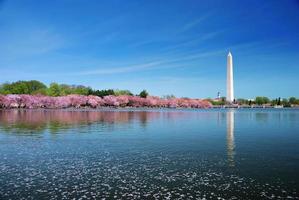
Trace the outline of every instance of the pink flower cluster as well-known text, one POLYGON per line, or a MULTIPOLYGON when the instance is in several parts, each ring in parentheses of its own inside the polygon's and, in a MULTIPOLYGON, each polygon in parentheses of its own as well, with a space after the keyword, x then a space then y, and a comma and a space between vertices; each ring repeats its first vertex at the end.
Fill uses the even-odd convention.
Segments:
POLYGON ((186 108, 208 108, 213 107, 209 101, 197 99, 180 98, 164 99, 158 98, 160 97, 149 96, 146 98, 142 98, 138 96, 129 96, 125 95, 119 96, 114 96, 110 95, 103 98, 96 96, 71 95, 55 97, 36 95, 0 95, 0 108, 63 108, 75 107, 73 108, 88 107, 94 108, 103 107, 156 107, 175 108, 179 107, 186 108))

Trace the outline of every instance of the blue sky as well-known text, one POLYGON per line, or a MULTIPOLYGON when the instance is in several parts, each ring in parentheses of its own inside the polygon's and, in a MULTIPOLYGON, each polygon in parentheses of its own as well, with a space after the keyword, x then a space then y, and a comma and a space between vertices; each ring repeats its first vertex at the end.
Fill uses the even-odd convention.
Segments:
POLYGON ((299 96, 299 1, 291 0, 286 1, 276 0, 227 1, 157 0, 128 0, 87 1, 71 0, 35 1, 26 0, 0 1, 0 82, 37 79, 48 84, 52 82, 87 85, 97 89, 117 88, 122 89, 128 89, 135 93, 139 93, 143 89, 147 89, 151 94, 160 96, 170 94, 180 97, 216 97, 218 90, 225 97, 226 81, 226 58, 228 50, 231 50, 234 58, 235 92, 236 97, 252 98, 261 94, 272 98, 279 97, 299 96))

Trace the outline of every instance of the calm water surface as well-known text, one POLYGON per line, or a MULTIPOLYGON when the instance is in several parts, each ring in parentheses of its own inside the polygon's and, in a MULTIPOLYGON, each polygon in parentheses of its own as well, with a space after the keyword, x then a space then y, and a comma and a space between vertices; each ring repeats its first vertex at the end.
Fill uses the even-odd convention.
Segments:
POLYGON ((118 199, 250 199, 298 199, 299 193, 299 110, 263 109, 265 110, 172 110, 98 111, 37 110, 9 111, 0 110, 0 199, 67 199, 74 198, 91 199, 95 198, 118 199))

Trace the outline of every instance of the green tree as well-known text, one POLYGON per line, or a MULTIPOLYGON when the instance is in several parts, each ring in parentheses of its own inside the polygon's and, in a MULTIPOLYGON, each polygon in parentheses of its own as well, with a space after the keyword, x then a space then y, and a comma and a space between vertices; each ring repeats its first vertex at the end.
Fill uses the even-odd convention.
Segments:
POLYGON ((12 94, 30 94, 30 92, 28 86, 25 81, 20 81, 12 83, 10 87, 11 93, 12 94))
POLYGON ((224 105, 226 103, 222 101, 215 101, 211 100, 210 103, 211 101, 212 105, 224 105))
POLYGON ((59 92, 59 96, 69 95, 71 94, 88 95, 91 88, 85 86, 79 85, 74 85, 60 84, 54 83, 53 86, 51 83, 49 90, 49 95, 57 95, 59 92), (52 85, 52 89, 51 86, 51 84, 52 85))
POLYGON ((279 97, 277 101, 277 105, 281 105, 281 98, 279 97))
POLYGON ((140 97, 145 98, 148 96, 148 92, 146 90, 142 90, 139 95, 140 97))
POLYGON ((33 92, 32 91, 32 95, 48 95, 48 89, 47 88, 45 89, 39 89, 33 92))
POLYGON ((131 91, 127 90, 120 90, 116 89, 118 90, 114 90, 114 94, 117 96, 124 95, 132 96, 133 95, 131 91))
POLYGON ((61 94, 61 89, 59 85, 60 84, 55 83, 51 83, 49 88, 48 90, 48 94, 51 96, 60 96, 61 94))
POLYGON ((8 94, 13 94, 11 93, 10 84, 8 83, 3 83, 5 84, 1 84, 0 89, 0 93, 5 95, 8 94))
POLYGON ((44 84, 40 82, 35 80, 30 80, 32 81, 29 81, 26 83, 29 91, 29 94, 32 94, 38 91, 43 91, 47 89, 47 86, 44 84))
POLYGON ((168 95, 165 95, 161 98, 166 99, 170 99, 177 98, 172 94, 168 95))
POLYGON ((73 89, 72 93, 75 94, 84 95, 88 95, 89 89, 90 88, 80 85, 78 86, 74 86, 73 89))
POLYGON ((282 101, 282 105, 285 107, 290 107, 291 105, 288 100, 289 99, 284 98, 282 101))
POLYGON ((90 95, 94 95, 97 96, 102 97, 110 95, 115 95, 114 90, 110 89, 106 90, 93 90, 89 88, 88 90, 88 94, 90 95))
POLYGON ((277 98, 272 100, 271 101, 271 105, 273 106, 278 105, 278 99, 277 98))
POLYGON ((270 99, 266 97, 256 97, 255 102, 256 104, 261 105, 266 104, 270 102, 270 99))
POLYGON ((292 104, 296 104, 297 103, 297 99, 294 97, 290 97, 289 99, 289 103, 292 104))
POLYGON ((72 89, 70 85, 64 84, 59 84, 60 92, 61 95, 67 95, 72 94, 72 89))
POLYGON ((241 105, 248 105, 249 103, 250 102, 246 99, 244 99, 240 98, 242 99, 237 99, 237 103, 241 105))
POLYGON ((34 94, 38 91, 45 90, 47 89, 47 86, 40 82, 35 80, 30 80, 32 81, 19 81, 11 83, 5 83, 1 85, 0 93, 5 94, 34 94))

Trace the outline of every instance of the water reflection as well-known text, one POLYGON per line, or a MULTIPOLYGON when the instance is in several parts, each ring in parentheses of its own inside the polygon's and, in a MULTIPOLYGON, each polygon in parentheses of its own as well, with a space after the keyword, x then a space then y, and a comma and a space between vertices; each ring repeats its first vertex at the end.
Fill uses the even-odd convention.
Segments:
POLYGON ((52 133, 56 133, 60 131, 75 127, 82 127, 94 124, 99 124, 109 128, 111 130, 119 126, 132 126, 136 124, 144 128, 147 126, 149 121, 163 118, 167 120, 175 120, 189 114, 181 112, 166 112, 168 113, 157 111, 89 111, 59 110, 0 110, 0 127, 4 132, 11 133, 43 133, 47 128, 52 133))
POLYGON ((269 113, 267 112, 258 112, 255 114, 256 120, 256 121, 262 123, 267 124, 268 122, 269 117, 269 113))
POLYGON ((235 164, 234 160, 235 152, 234 132, 234 112, 233 110, 229 110, 226 114, 227 122, 227 152, 228 162, 229 166, 233 167, 235 164))
POLYGON ((49 129, 53 133, 57 132, 62 129, 66 129, 78 126, 94 124, 98 123, 106 125, 112 127, 116 124, 130 124, 130 122, 138 121, 142 126, 146 126, 148 120, 155 118, 159 118, 160 114, 159 112, 151 112, 147 113, 143 112, 119 112, 103 111, 99 112, 89 111, 85 111, 43 110, 37 110, 33 111, 29 110, 12 110, 6 111, 0 110, 0 123, 1 129, 7 132, 22 133, 26 132, 35 133, 42 133, 45 129, 49 129))
POLYGON ((298 175, 299 110, 286 111, 241 109, 229 110, 225 109, 197 110, 183 110, 161 109, 162 110, 114 111, 31 110, 0 110, 0 199, 94 199, 98 197, 109 199, 147 199, 153 196, 158 199, 257 199, 273 198, 290 199, 298 196, 298 175), (237 135, 236 142, 234 136, 235 130, 237 135), (36 135, 24 135, 32 132, 36 135), (236 146, 238 146, 238 157, 236 153, 236 146))

